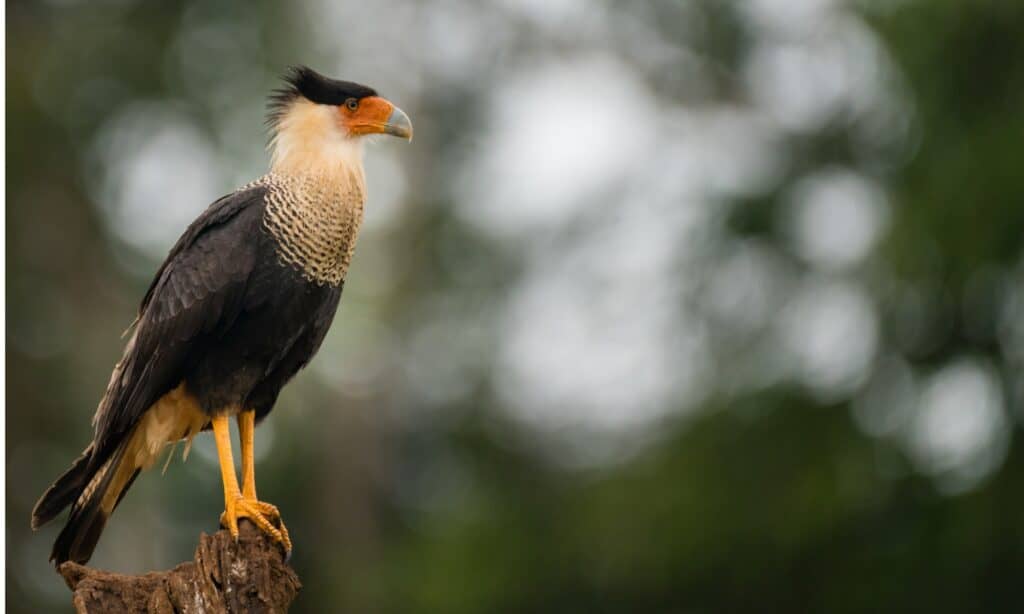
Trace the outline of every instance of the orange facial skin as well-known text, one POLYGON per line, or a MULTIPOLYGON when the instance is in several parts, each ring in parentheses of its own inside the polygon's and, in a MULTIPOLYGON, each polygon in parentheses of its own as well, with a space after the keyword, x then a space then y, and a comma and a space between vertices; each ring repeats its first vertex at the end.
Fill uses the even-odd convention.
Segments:
POLYGON ((369 96, 359 100, 357 108, 353 111, 343 104, 338 107, 344 125, 349 134, 353 136, 382 133, 388 132, 388 121, 395 107, 386 99, 375 96, 369 96))

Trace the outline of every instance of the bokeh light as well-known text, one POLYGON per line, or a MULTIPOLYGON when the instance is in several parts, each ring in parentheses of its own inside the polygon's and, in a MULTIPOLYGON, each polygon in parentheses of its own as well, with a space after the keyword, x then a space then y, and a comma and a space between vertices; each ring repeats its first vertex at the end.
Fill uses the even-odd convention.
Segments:
MULTIPOLYGON (((408 112, 417 128, 412 144, 382 139, 368 145, 366 220, 335 324, 316 359, 287 389, 257 439, 261 495, 281 506, 298 545, 294 563, 305 585, 295 611, 944 611, 1020 610, 1024 461, 1018 445, 1024 410, 1024 192, 1020 167, 1024 10, 1014 2, 767 0, 628 3, 440 0, 137 3, 56 1, 8 5, 7 160, 8 610, 34 612, 66 608, 69 593, 45 562, 58 525, 31 533, 27 518, 36 497, 89 440, 89 421, 151 275, 186 225, 213 200, 266 170, 265 98, 286 66, 299 63, 373 86, 408 112)), ((115 515, 91 563, 132 574, 189 559, 198 532, 215 530, 221 502, 212 440, 201 435, 183 464, 180 445, 167 469, 142 476, 115 515)))

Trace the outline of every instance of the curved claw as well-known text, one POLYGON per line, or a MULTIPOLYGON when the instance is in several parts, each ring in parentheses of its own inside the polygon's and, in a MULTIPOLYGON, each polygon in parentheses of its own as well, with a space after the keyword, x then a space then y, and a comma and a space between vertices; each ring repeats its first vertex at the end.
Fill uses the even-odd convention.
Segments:
POLYGON ((262 515, 271 519, 277 524, 280 524, 283 530, 283 523, 281 520, 281 515, 278 509, 275 505, 265 502, 254 500, 253 502, 257 507, 257 508, 262 515))
POLYGON ((222 514, 220 520, 221 525, 228 529, 233 538, 237 541, 239 537, 238 518, 248 518, 262 531, 285 548, 285 562, 290 558, 292 547, 290 537, 278 510, 275 505, 239 496, 227 502, 226 509, 222 514))

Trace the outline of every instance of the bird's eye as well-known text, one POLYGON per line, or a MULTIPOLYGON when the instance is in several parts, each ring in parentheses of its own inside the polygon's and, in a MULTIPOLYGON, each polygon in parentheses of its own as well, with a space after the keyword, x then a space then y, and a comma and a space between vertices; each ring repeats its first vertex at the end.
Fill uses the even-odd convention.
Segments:
POLYGON ((345 104, 348 109, 352 111, 356 110, 358 106, 358 101, 354 98, 350 98, 346 100, 345 104))

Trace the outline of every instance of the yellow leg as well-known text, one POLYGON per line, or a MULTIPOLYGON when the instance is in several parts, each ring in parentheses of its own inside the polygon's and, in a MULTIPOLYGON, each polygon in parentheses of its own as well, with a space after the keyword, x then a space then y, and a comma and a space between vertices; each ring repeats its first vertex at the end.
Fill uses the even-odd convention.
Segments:
POLYGON ((225 498, 225 511, 222 515, 221 522, 237 540, 238 536, 238 518, 248 518, 270 537, 284 546, 286 553, 290 554, 292 546, 286 529, 277 510, 273 505, 255 500, 255 490, 253 452, 254 415, 252 411, 239 414, 239 422, 242 444, 243 466, 243 479, 246 483, 246 490, 251 492, 251 496, 239 489, 236 477, 230 437, 228 416, 219 416, 212 419, 212 426, 217 447, 225 498), (278 522, 280 528, 274 526, 267 516, 275 518, 278 522), (243 414, 249 414, 248 418, 243 419, 243 414))
POLYGON ((238 413, 237 420, 241 443, 242 465, 242 493, 245 498, 255 500, 257 499, 255 487, 254 466, 254 445, 255 411, 251 410, 238 413))
MULTIPOLYGON (((225 502, 225 507, 229 509, 239 494, 239 489, 235 473, 234 463, 228 423, 226 417, 220 416, 212 419, 212 426, 214 433, 221 473, 225 502)), ((235 526, 231 533, 237 536, 237 526, 235 526)))
POLYGON ((279 527, 284 542, 290 551, 291 546, 288 533, 278 510, 275 506, 269 503, 262 502, 257 499, 254 472, 254 447, 255 413, 254 409, 240 412, 237 416, 240 436, 242 459, 242 496, 258 508, 261 514, 272 519, 279 527))

